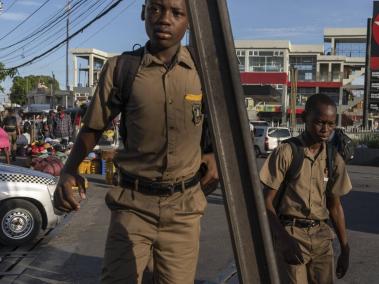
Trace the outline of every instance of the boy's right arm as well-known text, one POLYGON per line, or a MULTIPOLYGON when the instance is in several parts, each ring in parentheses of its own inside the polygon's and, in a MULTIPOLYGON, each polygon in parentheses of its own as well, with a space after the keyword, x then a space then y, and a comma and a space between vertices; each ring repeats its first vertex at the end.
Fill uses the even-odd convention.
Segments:
POLYGON ((96 130, 84 127, 80 131, 77 137, 74 145, 63 169, 62 169, 58 184, 54 193, 54 207, 63 212, 69 212, 75 210, 79 210, 80 206, 78 200, 75 200, 74 195, 76 189, 73 189, 74 186, 79 188, 79 192, 81 199, 85 199, 85 180, 77 172, 78 167, 83 160, 92 150, 97 143, 102 134, 103 130, 96 130))
POLYGON ((290 236, 284 228, 280 221, 273 205, 274 199, 278 191, 267 187, 264 187, 264 193, 265 203, 267 211, 267 215, 273 237, 279 246, 285 261, 289 264, 295 265, 304 263, 304 261, 299 244, 294 238, 290 236))
POLYGON ((267 210, 268 218, 274 240, 278 243, 280 249, 285 260, 289 264, 296 265, 304 263, 300 247, 297 241, 292 237, 288 233, 284 228, 279 219, 274 208, 273 203, 275 197, 278 191, 264 186, 264 193, 265 205, 267 210))

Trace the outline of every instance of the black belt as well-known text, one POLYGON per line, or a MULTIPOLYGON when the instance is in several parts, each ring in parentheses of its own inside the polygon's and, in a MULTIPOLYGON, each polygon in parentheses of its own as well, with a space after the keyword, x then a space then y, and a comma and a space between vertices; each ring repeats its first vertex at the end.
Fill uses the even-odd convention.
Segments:
POLYGON ((285 226, 291 225, 296 227, 303 228, 312 228, 320 225, 322 221, 318 220, 308 219, 297 218, 290 216, 289 216, 284 215, 280 216, 281 223, 285 226))
POLYGON ((181 192, 186 189, 190 188, 198 184, 200 180, 200 176, 198 174, 188 179, 181 182, 174 183, 170 183, 162 181, 154 181, 146 179, 147 178, 138 177, 123 173, 120 173, 120 186, 130 188, 142 193, 150 195, 166 196, 170 196, 176 192, 181 192))

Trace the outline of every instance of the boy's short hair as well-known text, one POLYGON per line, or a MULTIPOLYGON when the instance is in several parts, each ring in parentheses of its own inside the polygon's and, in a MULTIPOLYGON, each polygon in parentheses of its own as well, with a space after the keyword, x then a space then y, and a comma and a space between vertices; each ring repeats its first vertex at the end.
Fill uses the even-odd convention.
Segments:
POLYGON ((316 107, 320 105, 323 105, 332 106, 336 109, 337 109, 336 104, 328 95, 324 94, 317 94, 310 96, 306 102, 305 107, 305 113, 310 113, 315 110, 316 107))

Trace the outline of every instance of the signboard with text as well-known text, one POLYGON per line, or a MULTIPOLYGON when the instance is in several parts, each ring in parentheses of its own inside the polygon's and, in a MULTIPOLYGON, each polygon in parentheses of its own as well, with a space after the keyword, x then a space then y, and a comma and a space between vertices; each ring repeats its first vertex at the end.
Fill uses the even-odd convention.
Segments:
POLYGON ((379 112, 379 1, 374 1, 373 6, 373 15, 371 29, 370 65, 370 82, 368 96, 368 108, 370 112, 379 112))

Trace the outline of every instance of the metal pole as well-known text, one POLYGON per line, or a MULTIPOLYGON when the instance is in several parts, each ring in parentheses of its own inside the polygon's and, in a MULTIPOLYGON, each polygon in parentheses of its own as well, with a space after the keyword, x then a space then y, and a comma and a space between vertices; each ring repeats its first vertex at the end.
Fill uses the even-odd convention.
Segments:
POLYGON ((69 32, 70 18, 69 20, 70 14, 70 0, 67 0, 67 12, 66 29, 66 39, 67 37, 66 46, 66 89, 68 92, 69 88, 69 61, 68 63, 69 57, 69 39, 68 41, 69 36, 69 32))
POLYGON ((367 34, 366 55, 366 60, 365 81, 364 95, 363 114, 363 127, 366 129, 368 126, 369 103, 369 99, 371 92, 370 85, 371 87, 371 52, 372 24, 372 19, 368 17, 367 24, 367 34))
POLYGON ((226 0, 187 0, 187 4, 191 22, 194 44, 199 61, 202 81, 206 97, 206 106, 210 120, 214 149, 217 156, 222 188, 225 201, 225 206, 240 283, 248 284, 257 283, 279 283, 279 278, 266 211, 253 148, 253 144, 249 130, 247 113, 245 107, 243 93, 227 7, 226 0))

